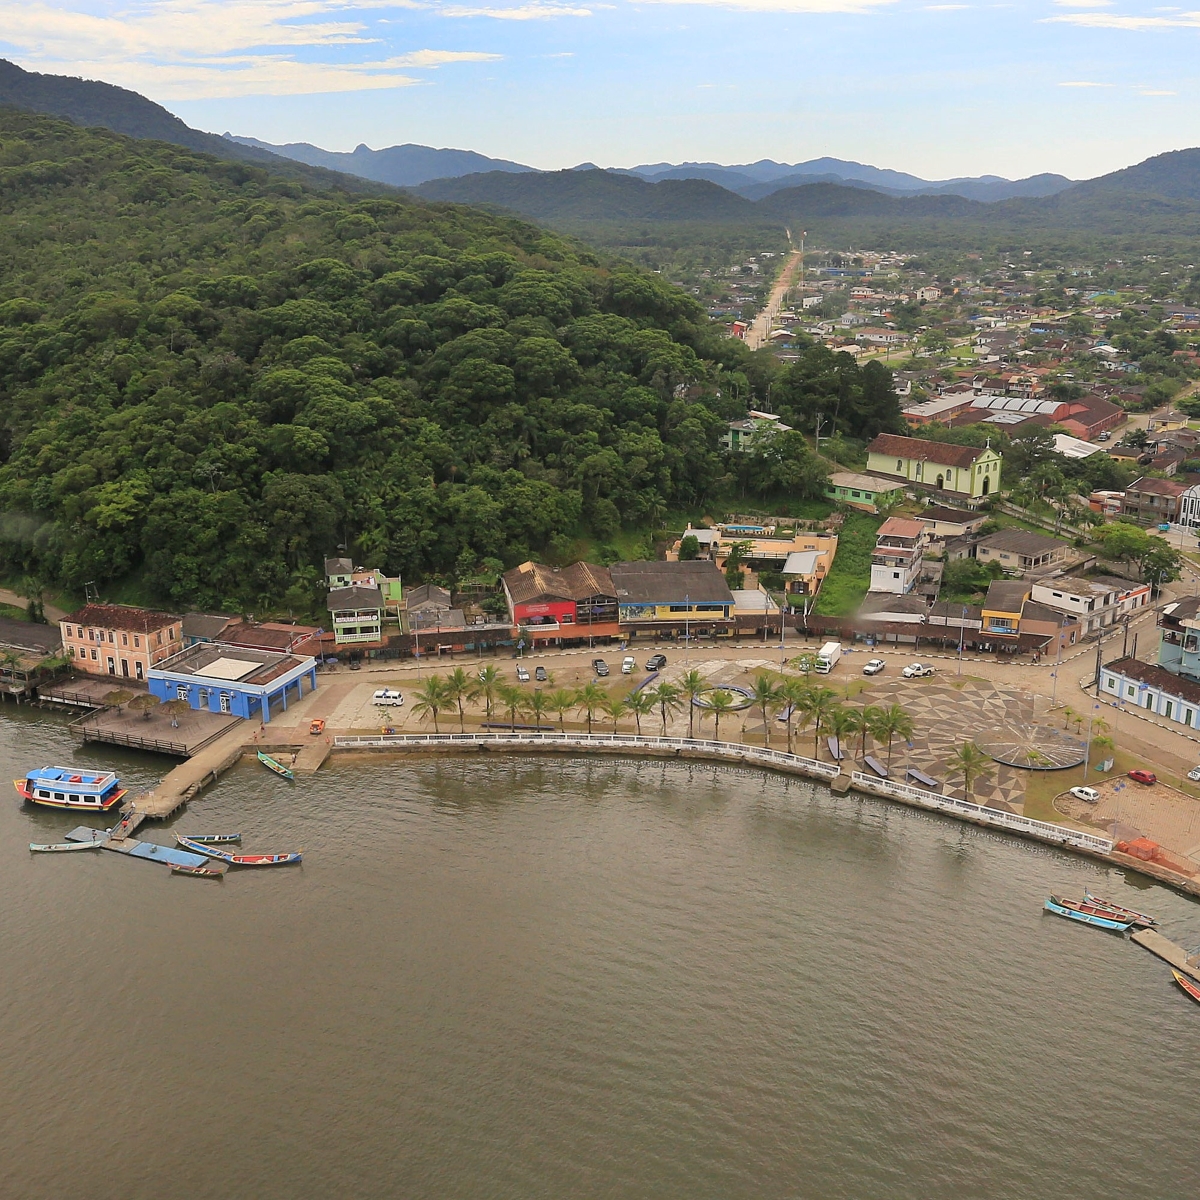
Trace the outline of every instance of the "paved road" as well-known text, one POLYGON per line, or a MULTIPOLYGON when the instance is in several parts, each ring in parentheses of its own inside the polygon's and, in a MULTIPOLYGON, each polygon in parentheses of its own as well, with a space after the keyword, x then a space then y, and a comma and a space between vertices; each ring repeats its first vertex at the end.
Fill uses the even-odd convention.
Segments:
MULTIPOLYGON (((0 588, 0 603, 10 605, 24 610, 28 604, 28 599, 6 589, 0 588)), ((43 603, 43 611, 48 622, 57 622, 61 620, 67 615, 64 611, 49 603, 43 603)))
POLYGON ((761 348, 768 343, 771 330, 775 317, 781 309, 786 295, 792 284, 795 273, 801 262, 801 251, 794 251, 783 268, 771 292, 766 305, 755 318, 745 337, 746 344, 753 350, 761 348))

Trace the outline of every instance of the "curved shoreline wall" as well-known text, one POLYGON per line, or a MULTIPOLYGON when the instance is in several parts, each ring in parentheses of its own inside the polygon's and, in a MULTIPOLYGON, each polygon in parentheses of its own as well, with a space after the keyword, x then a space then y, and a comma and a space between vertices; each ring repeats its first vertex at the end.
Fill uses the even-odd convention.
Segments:
MULTIPOLYGON (((1115 853, 1112 840, 1064 826, 1035 820, 923 789, 877 778, 858 772, 846 773, 837 765, 765 747, 709 740, 617 734, 539 733, 507 733, 336 735, 332 743, 335 751, 466 752, 611 753, 673 759, 694 759, 754 766, 829 783, 836 794, 844 794, 851 789, 1094 857, 1113 864, 1143 869, 1145 865, 1115 853)), ((1175 878, 1162 880, 1184 887, 1175 878)))

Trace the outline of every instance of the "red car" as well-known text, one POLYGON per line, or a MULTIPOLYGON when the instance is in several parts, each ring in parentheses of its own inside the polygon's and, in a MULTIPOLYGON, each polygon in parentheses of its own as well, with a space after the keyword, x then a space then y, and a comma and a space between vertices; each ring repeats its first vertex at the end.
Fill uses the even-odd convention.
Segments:
POLYGON ((1148 785, 1154 785, 1157 781, 1157 776, 1152 772, 1139 769, 1135 769, 1128 772, 1128 777, 1137 782, 1148 785))

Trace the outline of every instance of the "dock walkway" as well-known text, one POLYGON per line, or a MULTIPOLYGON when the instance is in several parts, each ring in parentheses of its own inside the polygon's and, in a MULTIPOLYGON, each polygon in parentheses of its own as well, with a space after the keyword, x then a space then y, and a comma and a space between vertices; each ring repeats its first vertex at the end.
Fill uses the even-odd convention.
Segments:
POLYGON ((1186 950, 1153 929, 1146 929, 1131 933, 1131 940, 1162 959, 1181 972, 1200 982, 1200 958, 1188 955, 1186 950))
POLYGON ((199 752, 172 769, 154 789, 135 796, 126 811, 135 814, 141 819, 166 819, 179 809, 205 786, 214 781, 241 758, 252 737, 253 723, 239 720, 237 725, 199 752))

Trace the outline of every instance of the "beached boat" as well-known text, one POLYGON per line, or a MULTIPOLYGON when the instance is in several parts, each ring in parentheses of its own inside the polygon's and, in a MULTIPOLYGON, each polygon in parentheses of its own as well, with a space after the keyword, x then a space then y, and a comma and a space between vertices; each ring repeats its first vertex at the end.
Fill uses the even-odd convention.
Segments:
POLYGON ((207 844, 220 844, 240 842, 242 834, 238 833, 228 833, 230 834, 187 835, 188 840, 193 842, 207 844))
POLYGON ((31 771, 23 780, 14 780, 14 786, 24 800, 41 806, 65 809, 89 809, 95 811, 105 811, 118 804, 128 791, 121 788, 119 779, 111 772, 80 771, 61 767, 49 766, 31 771))
POLYGON ((234 855, 177 834, 176 841, 184 848, 231 865, 253 867, 285 865, 302 862, 302 852, 289 852, 274 854, 246 854, 234 855))
POLYGON ((1058 915, 1111 931, 1126 932, 1132 925, 1131 921, 1108 917, 1095 913, 1082 912, 1077 903, 1065 900, 1056 896, 1052 896, 1045 901, 1045 909, 1058 915))
POLYGON ((206 878, 221 878, 226 874, 227 864, 201 865, 174 864, 171 872, 206 878))
POLYGON ((97 849, 103 844, 99 840, 90 842, 73 842, 53 844, 47 844, 29 843, 30 852, 39 852, 43 853, 52 852, 70 852, 75 851, 97 849))
POLYGON ((1178 970, 1172 969, 1172 973, 1175 980, 1182 990, 1198 1003, 1200 1003, 1200 984, 1194 979, 1185 975, 1178 970))
POLYGON ((292 770, 282 764, 271 756, 260 750, 257 754, 258 760, 271 771, 288 780, 294 780, 294 775, 292 770))
POLYGON ((1085 889, 1083 902, 1107 911, 1118 918, 1131 920, 1134 925, 1140 927, 1153 927, 1159 924, 1156 918, 1149 915, 1114 903, 1093 895, 1085 889))

